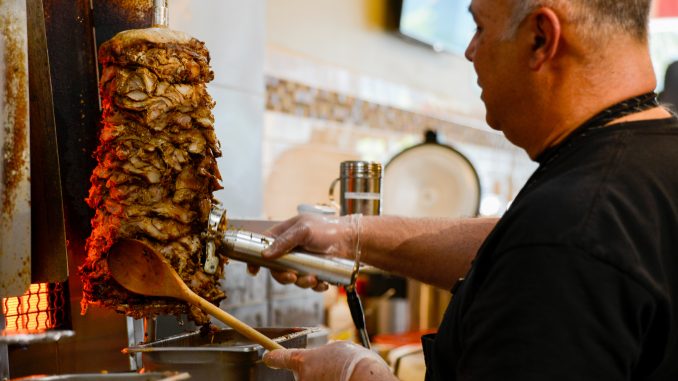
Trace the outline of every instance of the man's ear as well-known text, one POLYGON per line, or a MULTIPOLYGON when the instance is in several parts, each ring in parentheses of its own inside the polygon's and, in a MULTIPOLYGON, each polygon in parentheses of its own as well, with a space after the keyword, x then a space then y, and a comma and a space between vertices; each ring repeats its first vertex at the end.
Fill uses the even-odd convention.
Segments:
POLYGON ((542 7, 533 12, 530 16, 531 35, 533 36, 532 49, 530 57, 530 69, 535 70, 540 69, 542 65, 551 59, 556 55, 559 46, 561 35, 561 25, 557 14, 552 10, 546 7, 542 7))

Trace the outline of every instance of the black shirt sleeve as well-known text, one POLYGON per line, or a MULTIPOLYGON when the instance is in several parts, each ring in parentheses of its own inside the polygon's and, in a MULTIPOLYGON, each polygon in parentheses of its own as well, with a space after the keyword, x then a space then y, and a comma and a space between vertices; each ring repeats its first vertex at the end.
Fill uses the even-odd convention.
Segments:
POLYGON ((462 353, 457 370, 461 380, 628 380, 633 378, 632 371, 639 362, 643 343, 656 310, 654 299, 640 284, 619 270, 572 247, 556 246, 531 246, 518 248, 501 254, 476 292, 475 299, 463 317, 462 353))

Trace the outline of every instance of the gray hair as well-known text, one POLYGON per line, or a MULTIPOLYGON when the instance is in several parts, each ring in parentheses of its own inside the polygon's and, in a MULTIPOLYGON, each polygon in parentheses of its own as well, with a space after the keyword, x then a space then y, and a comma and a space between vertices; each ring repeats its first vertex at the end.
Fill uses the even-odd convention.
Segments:
POLYGON ((514 10, 505 34, 507 38, 514 36, 519 26, 532 11, 541 6, 546 6, 561 10, 568 21, 576 24, 584 36, 597 40, 603 37, 618 34, 622 32, 634 37, 639 41, 646 41, 648 34, 648 24, 651 0, 512 0, 514 4, 514 10))

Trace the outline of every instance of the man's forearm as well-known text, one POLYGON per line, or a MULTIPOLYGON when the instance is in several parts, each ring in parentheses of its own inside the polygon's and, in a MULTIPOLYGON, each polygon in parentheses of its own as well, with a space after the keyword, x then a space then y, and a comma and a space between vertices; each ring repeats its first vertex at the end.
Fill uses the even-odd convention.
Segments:
POLYGON ((493 218, 447 219, 431 218, 407 218, 391 216, 364 216, 362 220, 361 237, 362 261, 388 271, 412 278, 449 290, 459 277, 464 277, 481 244, 499 219, 493 218))

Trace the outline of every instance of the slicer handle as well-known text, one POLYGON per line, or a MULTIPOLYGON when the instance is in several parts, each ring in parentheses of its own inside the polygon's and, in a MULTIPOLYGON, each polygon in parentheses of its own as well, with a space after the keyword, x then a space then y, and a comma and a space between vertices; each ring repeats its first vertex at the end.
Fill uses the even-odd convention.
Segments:
POLYGON ((229 252, 225 255, 233 259, 280 271, 293 271, 299 274, 316 276, 319 280, 338 285, 350 285, 354 269, 354 262, 349 260, 329 257, 299 252, 292 252, 275 259, 264 258, 261 254, 265 248, 274 242, 273 238, 248 231, 231 229, 223 233, 223 242, 229 252))

